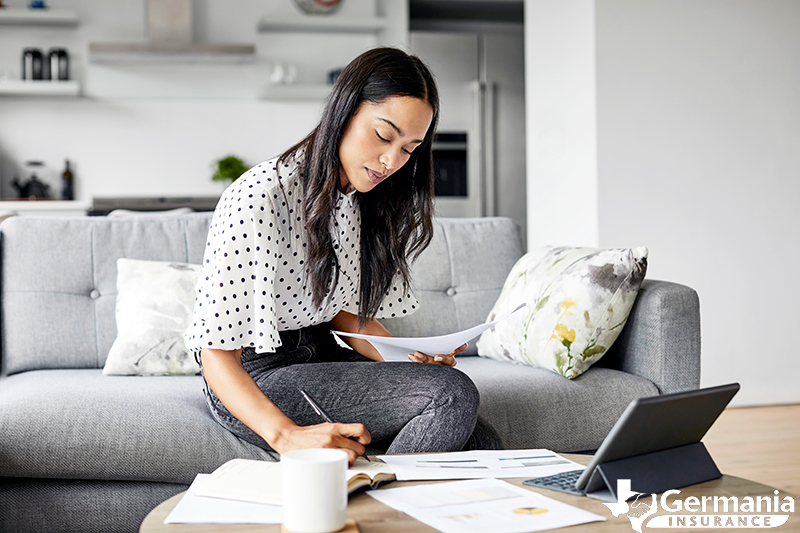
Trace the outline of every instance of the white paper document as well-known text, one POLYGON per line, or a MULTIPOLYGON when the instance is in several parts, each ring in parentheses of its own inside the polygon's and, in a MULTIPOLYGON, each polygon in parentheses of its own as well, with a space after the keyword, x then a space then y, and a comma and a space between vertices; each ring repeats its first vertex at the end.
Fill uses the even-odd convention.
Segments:
POLYGON ((282 505, 281 484, 281 466, 279 462, 260 461, 241 459, 234 459, 227 462, 215 470, 202 485, 197 488, 197 495, 201 496, 273 505, 282 505))
POLYGON ((198 496, 196 490, 211 478, 211 474, 198 474, 187 492, 165 520, 164 524, 187 523, 199 524, 204 523, 227 524, 241 523, 256 524, 277 524, 283 521, 281 506, 261 504, 198 496))
POLYGON ((585 469, 584 466, 569 460, 549 450, 543 449, 528 449, 526 450, 485 450, 409 455, 382 455, 377 458, 391 465, 398 480, 406 481, 419 480, 470 479, 487 478, 513 478, 520 477, 533 478, 551 475, 573 470, 585 469))
POLYGON ((539 494, 497 479, 482 479, 369 491, 369 495, 387 505, 404 512, 416 519, 445 533, 483 533, 489 531, 496 533, 525 533, 596 521, 605 521, 603 517, 543 496, 539 494))
POLYGON ((333 331, 336 335, 356 338, 366 340, 372 344, 387 361, 408 361, 408 354, 419 351, 428 355, 443 354, 448 354, 460 346, 476 338, 486 330, 495 325, 527 304, 523 303, 512 311, 501 316, 494 321, 478 325, 462 331, 445 335, 428 337, 388 337, 333 331))

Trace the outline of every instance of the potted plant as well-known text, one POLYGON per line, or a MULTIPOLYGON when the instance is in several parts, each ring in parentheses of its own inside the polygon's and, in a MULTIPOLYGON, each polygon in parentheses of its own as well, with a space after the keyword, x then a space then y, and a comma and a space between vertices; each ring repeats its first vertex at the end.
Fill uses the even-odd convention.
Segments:
POLYGON ((212 177, 212 180, 223 182, 226 186, 234 181, 249 169, 248 168, 241 159, 232 155, 230 155, 217 161, 216 166, 216 171, 212 177))

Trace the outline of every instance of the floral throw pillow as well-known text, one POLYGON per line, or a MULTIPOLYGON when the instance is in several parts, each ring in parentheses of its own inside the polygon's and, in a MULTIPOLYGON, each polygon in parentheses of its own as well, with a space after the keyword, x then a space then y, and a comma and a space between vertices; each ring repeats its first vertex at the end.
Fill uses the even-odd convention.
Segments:
POLYGON ((119 258, 117 262, 117 291, 116 312, 117 336, 110 350, 103 371, 104 375, 192 375, 200 372, 199 365, 185 347, 183 336, 191 318, 195 297, 195 288, 201 269, 200 265, 119 258))
POLYGON ((644 248, 599 250, 590 248, 546 247, 528 253, 517 262, 509 274, 500 295, 486 321, 490 321, 524 303, 528 306, 484 332, 477 343, 479 355, 504 361, 545 368, 571 379, 583 373, 606 353, 618 336, 626 322, 646 272, 648 250, 644 248))

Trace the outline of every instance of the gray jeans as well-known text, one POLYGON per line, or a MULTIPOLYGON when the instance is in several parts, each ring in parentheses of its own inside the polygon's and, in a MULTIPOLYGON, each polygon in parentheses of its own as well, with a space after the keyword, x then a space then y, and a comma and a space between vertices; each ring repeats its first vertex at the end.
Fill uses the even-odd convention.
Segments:
MULTIPOLYGON (((331 417, 340 422, 365 424, 372 437, 371 451, 384 450, 388 453, 410 453, 502 448, 500 438, 490 425, 478 417, 479 393, 469 377, 457 369, 435 364, 396 362, 376 363, 336 343, 328 323, 292 331, 281 332, 282 346, 273 353, 257 354, 253 348, 244 348, 241 359, 243 366, 270 400, 298 425, 312 425, 324 422, 299 393, 300 389, 307 391, 331 417)), ((266 441, 230 414, 210 388, 206 385, 206 399, 213 416, 224 427, 240 438, 264 449, 272 451, 266 441)))

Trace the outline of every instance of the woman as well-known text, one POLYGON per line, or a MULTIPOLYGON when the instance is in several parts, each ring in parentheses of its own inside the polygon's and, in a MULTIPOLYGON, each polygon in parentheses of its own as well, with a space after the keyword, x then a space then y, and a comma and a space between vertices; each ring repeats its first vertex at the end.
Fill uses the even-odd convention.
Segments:
POLYGON ((325 447, 346 450, 352 463, 371 441, 382 441, 390 453, 460 450, 464 447, 498 448, 496 433, 481 423, 475 433, 479 396, 469 377, 451 368, 463 346, 449 354, 410 354, 410 360, 421 364, 384 363, 380 354, 366 341, 344 338, 352 350, 338 345, 330 330, 391 336, 377 320, 413 313, 418 304, 410 290, 409 262, 429 244, 433 233, 433 176, 431 146, 440 108, 433 76, 420 60, 397 49, 379 48, 363 53, 344 69, 333 88, 319 125, 302 141, 275 160, 259 164, 233 183, 221 197, 211 224, 191 327, 186 332, 187 347, 199 353, 209 407, 217 421, 237 436, 260 447, 282 453, 294 449, 325 447), (299 392, 305 389, 338 423, 323 423, 299 392))

